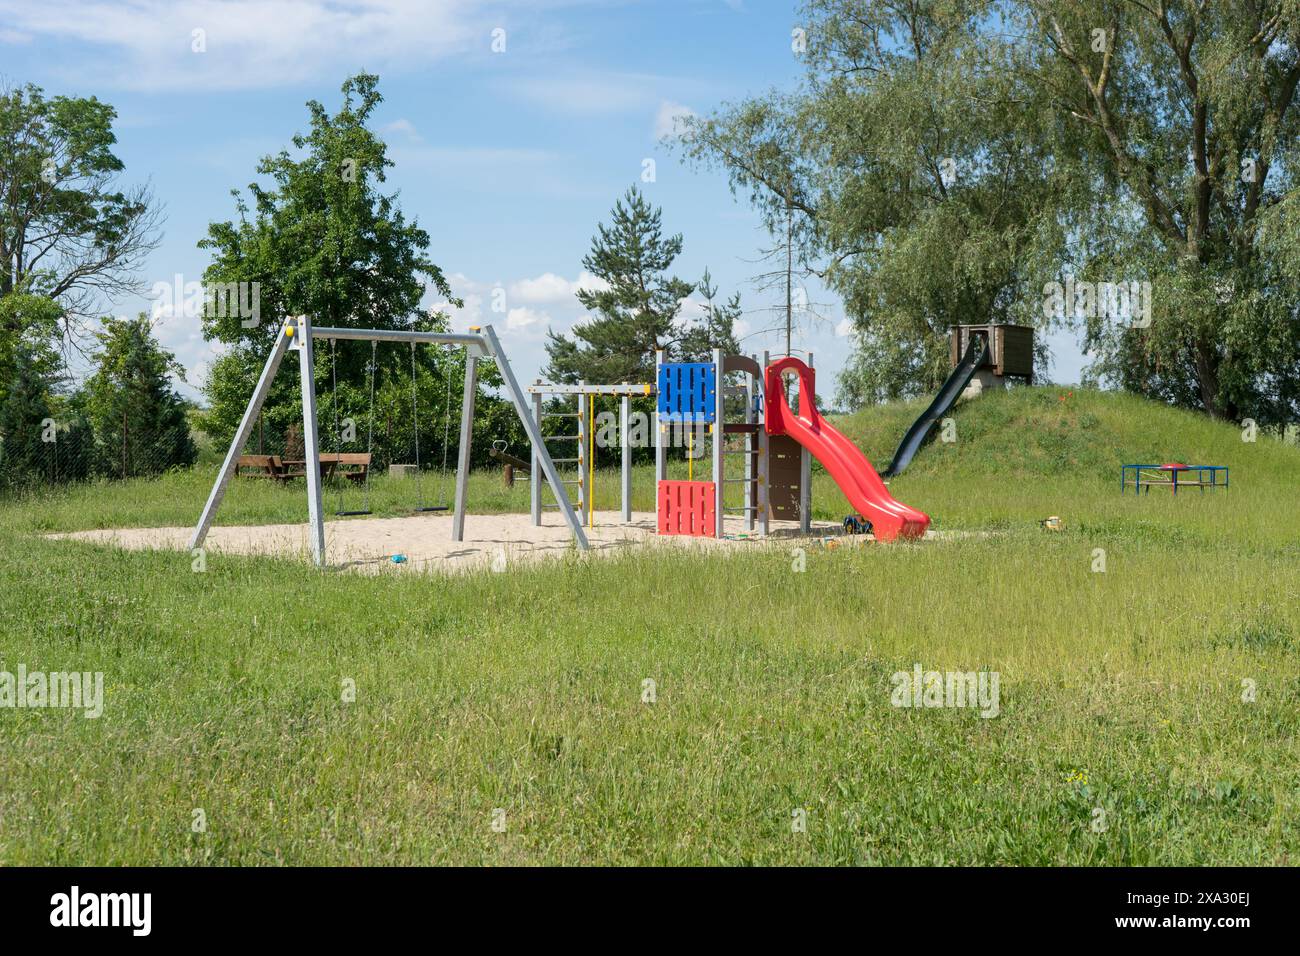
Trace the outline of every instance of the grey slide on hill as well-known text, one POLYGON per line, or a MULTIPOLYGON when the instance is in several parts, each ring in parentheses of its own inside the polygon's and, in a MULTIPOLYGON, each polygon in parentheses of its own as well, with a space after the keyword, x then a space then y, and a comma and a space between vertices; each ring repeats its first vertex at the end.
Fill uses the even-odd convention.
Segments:
POLYGON ((976 370, 984 361, 987 347, 985 339, 981 336, 973 336, 962 359, 953 370, 925 412, 912 424, 899 445, 887 470, 882 473, 883 478, 892 478, 904 470, 924 442, 935 423, 946 414, 968 385, 976 370))

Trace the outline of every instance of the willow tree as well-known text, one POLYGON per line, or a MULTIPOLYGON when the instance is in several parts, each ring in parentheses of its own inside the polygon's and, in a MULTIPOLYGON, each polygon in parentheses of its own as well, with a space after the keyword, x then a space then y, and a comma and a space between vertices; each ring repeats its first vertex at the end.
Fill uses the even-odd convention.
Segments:
POLYGON ((1042 142, 1043 112, 1015 66, 1014 42, 982 27, 989 3, 915 3, 817 2, 806 7, 794 51, 805 60, 806 74, 800 87, 725 107, 713 115, 688 122, 683 144, 690 157, 726 169, 734 192, 748 196, 777 240, 796 246, 797 256, 839 293, 857 331, 858 351, 841 380, 842 400, 851 405, 932 390, 947 372, 944 337, 950 324, 978 321, 1040 321, 1027 291, 1038 286, 1064 235, 1052 213, 1071 181, 1046 163, 1042 142))
POLYGON ((718 163, 768 213, 784 207, 779 185, 796 182, 807 227, 806 252, 842 297, 863 345, 844 382, 849 399, 884 397, 931 388, 944 370, 942 332, 953 321, 1019 321, 1046 327, 1062 322, 1084 330, 1094 377, 1226 418, 1249 414, 1266 421, 1293 415, 1300 395, 1299 212, 1294 181, 1300 132, 1294 102, 1300 74, 1300 0, 1136 0, 1036 2, 814 0, 804 9, 806 76, 798 89, 731 106, 693 124, 686 148, 701 161, 718 163), (1150 283, 1150 315, 1085 307, 1052 313, 1047 285, 1066 280, 1150 283))
POLYGON ((1035 85, 1050 94, 1061 128, 1054 152, 1086 173, 1087 201, 1072 210, 1078 229, 1069 264, 1082 274, 1115 280, 1137 279, 1151 283, 1151 312, 1140 320, 1103 314, 1086 315, 1087 343, 1097 356, 1093 371, 1142 393, 1232 419, 1245 415, 1275 422, 1295 415, 1300 397, 1300 194, 1295 181, 1300 162, 1300 109, 1295 102, 1300 76, 1300 5, 1297 1, 1151 2, 1032 3, 1023 11, 1032 48, 1025 56, 1035 85))

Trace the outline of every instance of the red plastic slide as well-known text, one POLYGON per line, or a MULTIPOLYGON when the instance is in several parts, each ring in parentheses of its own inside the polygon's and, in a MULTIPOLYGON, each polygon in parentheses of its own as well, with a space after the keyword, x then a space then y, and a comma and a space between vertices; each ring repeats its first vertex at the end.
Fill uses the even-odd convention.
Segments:
POLYGON ((908 538, 923 536, 930 522, 929 516, 894 500, 870 462, 854 444, 821 416, 814 404, 815 382, 814 370, 798 359, 788 356, 768 366, 765 373, 766 406, 765 425, 768 435, 788 435, 808 450, 825 468, 856 510, 871 522, 874 535, 880 540, 891 541, 901 536, 908 538), (782 378, 789 369, 799 376, 800 413, 796 416, 786 401, 782 378))

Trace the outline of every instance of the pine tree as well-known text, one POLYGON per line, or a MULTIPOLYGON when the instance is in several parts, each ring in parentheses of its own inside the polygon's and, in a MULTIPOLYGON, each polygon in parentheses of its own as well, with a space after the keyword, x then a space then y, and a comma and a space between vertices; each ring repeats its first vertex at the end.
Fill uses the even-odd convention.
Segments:
POLYGON ((148 318, 143 313, 135 320, 106 320, 105 330, 97 335, 103 346, 96 373, 86 385, 86 402, 101 454, 101 469, 108 475, 121 478, 157 474, 177 465, 191 466, 198 454, 190 434, 184 401, 171 387, 168 374, 182 372, 171 354, 160 348, 152 334, 148 318))
POLYGON ((742 313, 739 292, 720 305, 717 299, 718 287, 713 281, 708 268, 695 288, 705 300, 701 318, 683 333, 679 346, 679 358, 684 361, 711 361, 713 348, 720 348, 727 354, 737 354, 741 350, 734 334, 734 328, 742 313))
POLYGON ((670 360, 678 357, 681 330, 675 327, 682 300, 692 293, 695 285, 667 273, 683 246, 682 235, 662 236, 661 209, 651 207, 635 185, 613 206, 610 225, 600 224, 589 253, 583 260, 584 268, 603 282, 600 289, 582 289, 576 294, 581 304, 593 314, 591 318, 574 326, 572 340, 551 331, 546 347, 551 360, 546 373, 555 381, 572 383, 581 380, 598 383, 649 382, 653 376, 655 349, 664 348, 670 360))

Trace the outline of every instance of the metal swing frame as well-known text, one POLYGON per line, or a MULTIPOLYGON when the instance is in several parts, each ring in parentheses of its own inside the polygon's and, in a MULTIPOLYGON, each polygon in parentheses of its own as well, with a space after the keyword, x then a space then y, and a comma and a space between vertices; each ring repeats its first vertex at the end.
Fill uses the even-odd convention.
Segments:
POLYGON ((541 431, 492 326, 472 327, 468 333, 433 333, 416 331, 315 327, 307 315, 289 320, 280 330, 188 545, 191 550, 201 547, 236 469, 240 452, 248 441, 284 355, 291 347, 299 352, 302 395, 310 549, 315 566, 324 567, 326 554, 312 340, 323 339, 462 345, 467 349, 451 539, 458 542, 463 540, 478 360, 486 357, 496 361, 505 390, 537 455, 536 459, 554 495, 578 549, 586 551, 590 546, 541 436, 541 431))

